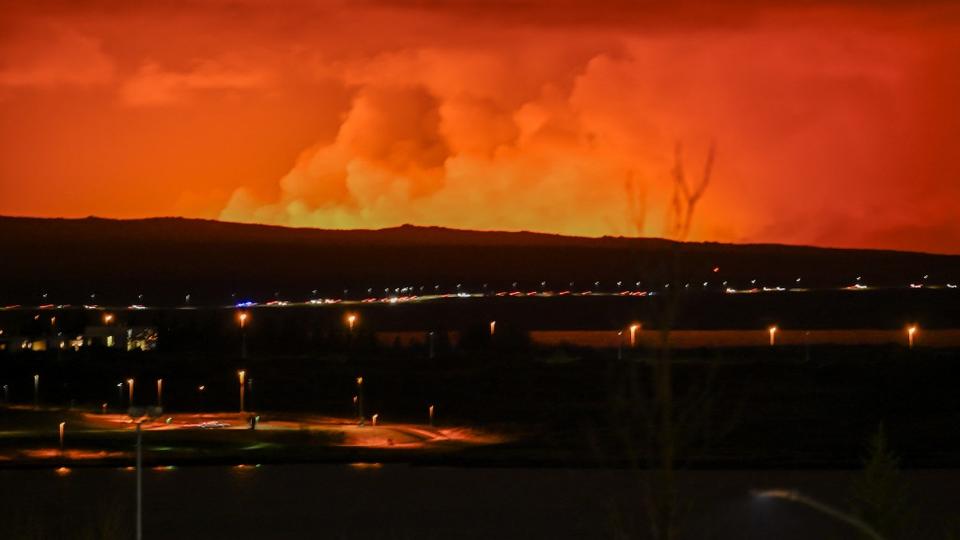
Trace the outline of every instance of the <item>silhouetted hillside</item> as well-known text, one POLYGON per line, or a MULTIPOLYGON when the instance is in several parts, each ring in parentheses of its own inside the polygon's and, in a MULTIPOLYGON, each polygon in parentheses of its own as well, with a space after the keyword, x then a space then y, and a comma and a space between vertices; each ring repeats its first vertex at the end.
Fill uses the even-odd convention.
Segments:
POLYGON ((677 243, 661 239, 585 238, 522 232, 483 232, 407 226, 381 230, 342 231, 289 228, 173 218, 137 220, 0 218, 0 236, 3 240, 3 263, 0 269, 0 303, 37 303, 44 292, 53 303, 80 303, 96 292, 98 303, 134 303, 142 293, 147 304, 180 303, 188 292, 195 303, 224 303, 232 297, 306 299, 313 293, 360 298, 372 290, 409 286, 450 292, 458 283, 470 291, 509 289, 515 281, 522 290, 539 289, 543 280, 551 290, 616 290, 620 280, 624 289, 640 281, 644 288, 660 287, 667 281, 717 289, 724 280, 737 287, 747 287, 754 278, 757 286, 790 286, 801 276, 803 286, 837 286, 850 285, 859 274, 865 283, 877 286, 903 286, 929 275, 928 283, 960 282, 960 257, 874 250, 848 250, 776 245, 735 245, 712 243, 677 243))

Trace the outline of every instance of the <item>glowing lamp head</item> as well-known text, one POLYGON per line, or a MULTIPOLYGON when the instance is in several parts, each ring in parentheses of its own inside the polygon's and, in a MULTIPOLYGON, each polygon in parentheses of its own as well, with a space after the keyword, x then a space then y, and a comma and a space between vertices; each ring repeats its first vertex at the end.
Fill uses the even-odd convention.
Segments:
POLYGON ((238 320, 240 324, 241 328, 245 327, 246 322, 250 315, 246 312, 240 312, 238 315, 238 320))
POLYGON ((357 377, 356 380, 357 385, 362 385, 363 381, 363 377, 357 377))
POLYGON ((244 383, 245 377, 245 370, 238 370, 238 378, 241 385, 244 383))
POLYGON ((637 333, 641 326, 639 323, 634 323, 629 326, 630 347, 636 346, 636 339, 637 333))
POLYGON ((105 314, 103 317, 104 324, 108 324, 107 325, 111 324, 114 318, 115 317, 111 314, 105 314))
POLYGON ((125 382, 129 385, 133 385, 134 383, 134 379, 132 378, 130 378, 125 382))

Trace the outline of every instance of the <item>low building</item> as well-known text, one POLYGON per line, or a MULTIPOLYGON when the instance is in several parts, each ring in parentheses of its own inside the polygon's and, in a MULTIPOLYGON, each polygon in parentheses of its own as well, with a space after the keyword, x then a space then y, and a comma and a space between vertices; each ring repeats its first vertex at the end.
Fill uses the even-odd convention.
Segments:
POLYGON ((127 351, 137 350, 147 352, 155 349, 158 341, 158 333, 156 328, 139 326, 140 327, 128 327, 126 330, 126 341, 125 346, 127 351))
POLYGON ((117 348, 128 351, 138 350, 143 351, 149 351, 155 349, 158 341, 158 334, 156 328, 143 326, 130 327, 112 326, 99 326, 87 327, 82 336, 82 346, 98 346, 110 348, 117 348))
POLYGON ((15 352, 20 351, 33 350, 35 339, 23 336, 6 334, 2 334, 0 337, 0 351, 15 352))

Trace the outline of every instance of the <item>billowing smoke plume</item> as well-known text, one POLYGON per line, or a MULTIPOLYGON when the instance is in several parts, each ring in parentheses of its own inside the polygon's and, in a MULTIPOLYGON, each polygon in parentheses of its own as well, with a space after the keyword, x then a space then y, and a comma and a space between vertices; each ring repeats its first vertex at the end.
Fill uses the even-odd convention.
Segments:
MULTIPOLYGON (((710 186, 699 201, 688 238, 730 241, 766 240, 834 243, 827 233, 890 201, 908 173, 883 157, 911 150, 889 134, 911 128, 923 81, 910 76, 920 50, 905 36, 869 37, 855 30, 832 28, 833 40, 823 41, 818 26, 771 30, 761 25, 746 31, 704 33, 694 40, 689 32, 606 36, 567 33, 570 43, 559 47, 556 39, 541 32, 526 33, 508 44, 486 43, 374 53, 322 64, 321 72, 349 88, 353 96, 334 137, 305 150, 273 194, 243 188, 235 190, 220 217, 229 220, 334 228, 377 228, 407 223, 479 229, 530 230, 583 235, 670 235, 676 144, 683 143, 685 167, 696 180, 714 140, 720 149, 710 186)), ((892 208, 883 210, 888 224, 910 219, 892 208)))
POLYGON ((481 229, 523 229, 566 234, 671 236, 699 240, 800 243, 958 252, 959 132, 960 6, 933 0, 910 2, 671 2, 533 0, 488 2, 377 0, 360 1, 184 2, 134 3, 112 11, 76 2, 11 3, 0 18, 0 214, 133 217, 175 215, 301 226, 379 228, 407 223, 481 229), (684 205, 676 205, 675 151, 679 143, 690 192, 694 194, 714 141, 717 151, 709 185, 695 203, 689 229, 684 205))
MULTIPOLYGON (((637 141, 612 141, 621 134, 603 125, 604 118, 591 118, 580 100, 591 98, 583 86, 592 62, 585 62, 565 81, 559 71, 568 66, 540 66, 540 74, 530 74, 527 67, 489 54, 418 52, 384 57, 342 68, 346 82, 357 90, 334 141, 307 150, 281 182, 278 201, 258 201, 248 190, 236 190, 221 217, 225 219, 337 228, 370 228, 413 223, 477 229, 534 230, 585 235, 622 234, 661 234, 663 219, 647 220, 647 205, 667 204, 669 184, 648 201, 647 172, 663 165, 655 157, 660 148, 629 147, 637 141)), ((636 136, 642 129, 627 128, 636 136)), ((650 214, 663 213, 659 207, 650 214)))

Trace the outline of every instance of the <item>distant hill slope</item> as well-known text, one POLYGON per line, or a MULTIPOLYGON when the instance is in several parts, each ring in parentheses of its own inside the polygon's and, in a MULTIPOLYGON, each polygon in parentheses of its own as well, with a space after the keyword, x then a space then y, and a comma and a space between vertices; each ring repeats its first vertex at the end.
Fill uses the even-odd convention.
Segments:
POLYGON ((839 286, 852 283, 859 274, 867 284, 904 286, 929 274, 928 282, 960 281, 960 257, 888 251, 829 249, 799 246, 678 243, 660 239, 626 238, 587 238, 523 232, 486 232, 408 226, 379 230, 333 230, 301 229, 174 218, 136 220, 0 218, 3 257, 0 266, 0 303, 37 303, 43 291, 52 302, 79 303, 95 292, 101 302, 132 303, 143 293, 150 303, 176 303, 188 292, 196 302, 225 302, 232 295, 263 299, 277 294, 290 299, 304 299, 316 288, 318 294, 364 296, 367 289, 408 286, 449 289, 460 283, 469 290, 508 288, 515 282, 528 291, 546 281, 549 289, 588 289, 600 280, 600 288, 610 290, 640 281, 647 288, 672 280, 716 287, 723 281, 742 288, 755 278, 758 285, 791 285, 798 276, 807 286, 839 286))

